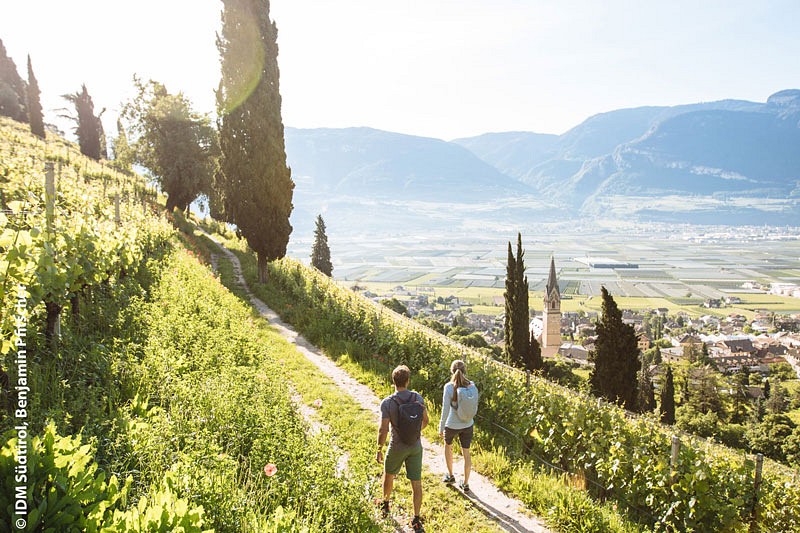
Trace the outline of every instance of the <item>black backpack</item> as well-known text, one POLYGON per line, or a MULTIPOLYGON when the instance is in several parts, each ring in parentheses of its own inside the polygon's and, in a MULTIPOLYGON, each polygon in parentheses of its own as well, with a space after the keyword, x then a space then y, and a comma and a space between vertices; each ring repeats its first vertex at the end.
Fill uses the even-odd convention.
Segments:
POLYGON ((411 399, 407 402, 401 402, 396 395, 392 395, 392 400, 397 404, 398 408, 397 424, 396 429, 400 439, 404 444, 413 445, 420 439, 424 410, 424 406, 416 400, 418 393, 412 393, 411 399))

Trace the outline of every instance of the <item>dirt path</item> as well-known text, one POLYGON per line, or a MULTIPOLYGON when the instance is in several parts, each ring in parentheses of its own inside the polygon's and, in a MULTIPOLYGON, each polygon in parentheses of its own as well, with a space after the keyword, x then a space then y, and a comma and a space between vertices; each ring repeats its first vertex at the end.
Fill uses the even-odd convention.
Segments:
MULTIPOLYGON (((344 391, 354 398, 362 408, 373 413, 377 425, 380 421, 380 399, 366 386, 356 381, 298 333, 290 326, 282 321, 279 316, 251 292, 244 279, 239 261, 235 254, 216 241, 213 236, 207 234, 220 248, 233 265, 236 283, 242 287, 257 310, 283 337, 296 346, 298 351, 311 361, 335 382, 344 391)), ((495 519, 504 530, 514 532, 551 533, 541 520, 528 513, 521 502, 506 495, 494 486, 489 479, 473 471, 470 476, 470 493, 463 495, 484 512, 495 519)), ((430 472, 440 477, 446 472, 443 446, 429 441, 423 437, 424 463, 430 472)), ((463 461, 454 456, 454 475, 463 472, 463 461)), ((435 424, 439 421, 430 421, 435 424)))

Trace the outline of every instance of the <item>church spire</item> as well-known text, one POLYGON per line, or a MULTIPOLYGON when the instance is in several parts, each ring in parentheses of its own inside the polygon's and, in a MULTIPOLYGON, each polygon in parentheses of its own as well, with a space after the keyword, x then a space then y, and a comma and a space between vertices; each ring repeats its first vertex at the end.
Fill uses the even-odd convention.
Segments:
POLYGON ((554 289, 560 297, 559 287, 556 276, 556 271, 554 262, 554 258, 555 257, 551 256, 551 261, 549 275, 546 286, 546 292, 545 290, 546 297, 550 297, 554 289))

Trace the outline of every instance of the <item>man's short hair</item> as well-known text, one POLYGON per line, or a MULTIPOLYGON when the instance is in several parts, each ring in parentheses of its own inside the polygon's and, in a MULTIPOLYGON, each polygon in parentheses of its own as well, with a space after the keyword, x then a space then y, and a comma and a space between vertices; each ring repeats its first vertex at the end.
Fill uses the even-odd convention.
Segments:
POLYGON ((405 365, 400 365, 393 370, 392 375, 392 380, 395 386, 401 387, 405 387, 408 385, 410 377, 410 369, 405 365))

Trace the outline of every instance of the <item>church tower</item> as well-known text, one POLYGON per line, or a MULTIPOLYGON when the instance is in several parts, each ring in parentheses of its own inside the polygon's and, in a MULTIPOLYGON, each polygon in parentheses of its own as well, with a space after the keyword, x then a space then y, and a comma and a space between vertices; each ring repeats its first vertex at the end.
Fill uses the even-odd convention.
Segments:
POLYGON ((542 356, 552 356, 556 354, 562 343, 560 331, 561 327, 560 293, 555 270, 554 258, 551 255, 551 261, 549 274, 544 295, 543 322, 543 329, 541 337, 542 356))

